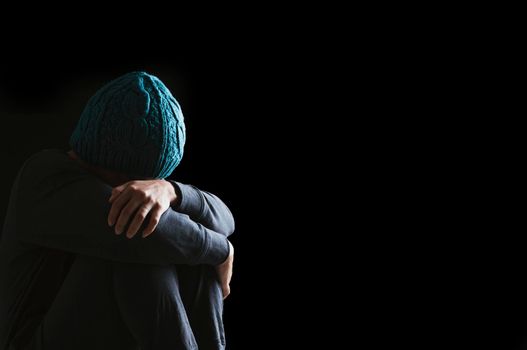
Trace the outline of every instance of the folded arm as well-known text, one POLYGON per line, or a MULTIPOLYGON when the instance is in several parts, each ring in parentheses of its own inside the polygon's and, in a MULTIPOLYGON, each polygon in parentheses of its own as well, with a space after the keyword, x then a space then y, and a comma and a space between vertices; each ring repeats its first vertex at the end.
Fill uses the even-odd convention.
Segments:
POLYGON ((115 261, 160 264, 204 264, 217 265, 223 262, 229 254, 229 244, 225 236, 192 219, 186 214, 178 212, 169 208, 161 217, 153 234, 143 239, 139 235, 129 240, 123 235, 115 235, 107 222, 107 216, 111 206, 108 200, 112 193, 112 188, 101 182, 90 174, 73 169, 64 169, 63 171, 47 176, 37 176, 35 180, 31 171, 22 172, 19 184, 17 200, 17 229, 22 241, 79 254, 95 256, 115 261))
POLYGON ((177 204, 173 206, 173 209, 181 213, 189 215, 192 220, 201 224, 210 229, 227 236, 233 233, 235 228, 233 216, 228 207, 216 196, 208 192, 199 190, 196 186, 184 184, 174 181, 170 181, 174 187, 179 198, 177 204))

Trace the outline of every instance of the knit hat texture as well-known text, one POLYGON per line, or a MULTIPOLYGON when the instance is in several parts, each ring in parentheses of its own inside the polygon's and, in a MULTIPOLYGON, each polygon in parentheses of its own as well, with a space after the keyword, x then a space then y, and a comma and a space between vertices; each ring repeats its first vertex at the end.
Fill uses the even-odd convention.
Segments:
POLYGON ((164 178, 171 174, 181 161, 186 137, 183 114, 179 105, 168 89, 158 78, 144 72, 131 72, 120 77, 104 86, 90 98, 70 139, 71 148, 86 162, 135 177, 148 178, 164 178))

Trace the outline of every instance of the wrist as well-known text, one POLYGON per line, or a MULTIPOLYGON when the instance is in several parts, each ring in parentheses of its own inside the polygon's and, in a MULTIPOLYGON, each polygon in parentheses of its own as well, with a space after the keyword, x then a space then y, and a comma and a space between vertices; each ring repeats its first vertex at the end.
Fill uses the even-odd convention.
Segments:
POLYGON ((179 189, 171 182, 166 180, 163 180, 167 187, 169 195, 170 203, 170 207, 175 207, 179 205, 180 199, 179 189))

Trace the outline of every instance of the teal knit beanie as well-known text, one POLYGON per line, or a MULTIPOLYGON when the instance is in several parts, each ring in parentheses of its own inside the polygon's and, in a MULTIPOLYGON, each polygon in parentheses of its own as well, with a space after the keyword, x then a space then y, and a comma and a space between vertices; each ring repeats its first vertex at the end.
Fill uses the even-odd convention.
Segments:
POLYGON ((95 93, 88 102, 70 139, 71 148, 86 162, 135 177, 164 178, 171 174, 182 159, 185 140, 185 128, 183 115, 179 105, 166 86, 156 77, 143 72, 132 72, 113 80, 95 93))

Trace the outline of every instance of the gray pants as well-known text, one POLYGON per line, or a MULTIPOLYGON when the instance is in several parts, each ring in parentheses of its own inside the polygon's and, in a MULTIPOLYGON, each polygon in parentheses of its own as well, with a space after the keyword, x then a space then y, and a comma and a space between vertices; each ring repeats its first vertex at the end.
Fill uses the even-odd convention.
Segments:
POLYGON ((153 349, 158 350, 169 349, 173 350, 186 349, 215 350, 224 349, 225 343, 222 319, 223 303, 221 289, 213 267, 206 265, 193 266, 179 265, 165 266, 119 263, 83 256, 77 256, 59 292, 27 349, 77 349, 153 349))

